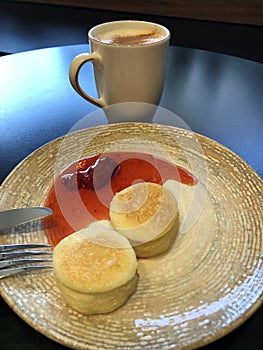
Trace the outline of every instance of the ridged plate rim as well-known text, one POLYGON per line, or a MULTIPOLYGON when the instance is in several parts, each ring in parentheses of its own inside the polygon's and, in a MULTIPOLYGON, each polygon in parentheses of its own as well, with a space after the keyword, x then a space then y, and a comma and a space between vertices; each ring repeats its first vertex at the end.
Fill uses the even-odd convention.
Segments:
MULTIPOLYGON (((184 139, 194 137, 200 142, 201 146, 207 147, 211 150, 216 149, 228 157, 233 159, 241 165, 247 172, 239 176, 241 180, 247 181, 249 187, 256 185, 259 189, 258 193, 263 193, 263 184, 262 180, 256 172, 243 160, 233 152, 224 146, 204 136, 188 131, 174 127, 168 126, 139 123, 124 123, 120 124, 115 124, 104 126, 93 127, 88 129, 75 132, 72 135, 77 138, 84 133, 90 134, 94 131, 103 132, 106 130, 118 137, 116 130, 134 129, 138 133, 145 128, 157 135, 164 133, 173 133, 179 135, 184 139)), ((69 347, 84 349, 88 349, 90 344, 85 345, 77 343, 76 339, 67 338, 58 328, 57 333, 54 329, 50 330, 46 327, 44 327, 30 314, 30 310, 26 310, 22 308, 13 300, 13 284, 11 287, 12 293, 9 293, 9 287, 8 280, 5 280, 4 287, 0 285, 1 296, 14 311, 27 323, 36 330, 55 341, 69 347)), ((263 299, 263 286, 261 286, 261 294, 257 290, 257 299, 242 313, 232 322, 230 322, 228 326, 224 326, 215 333, 209 333, 199 339, 186 342, 178 345, 174 344, 174 348, 167 339, 166 347, 180 349, 190 349, 205 345, 222 337, 241 325, 245 321, 262 305, 263 299)), ((55 149, 62 141, 65 138, 62 136, 52 141, 41 147, 32 153, 16 166, 16 168, 10 173, 1 186, 0 209, 8 209, 11 202, 1 195, 6 192, 10 186, 14 186, 17 175, 27 163, 38 156, 38 154, 46 150, 50 150, 55 149)), ((145 343, 139 342, 133 347, 129 347, 136 349, 144 349, 147 344, 147 339, 145 343)), ((38 203, 29 203, 30 205, 34 204, 36 205, 43 204, 44 197, 38 203)), ((207 157, 209 165, 213 168, 212 160, 208 160, 210 155, 207 157)), ((262 221, 257 229, 262 230, 263 228, 262 221)), ((263 255, 263 242, 259 248, 263 255)), ((254 213, 263 216, 263 211, 261 208, 261 213, 254 213)), ((54 179, 50 179, 48 188, 54 179)), ((96 349, 96 344, 92 344, 92 348, 96 349)), ((250 216, 254 216, 252 211, 250 211, 250 216)), ((262 196, 258 200, 262 200, 262 196)), ((28 203, 23 203, 23 206, 28 203)), ((123 349, 126 347, 119 347, 123 349)), ((253 231, 253 227, 250 229, 253 231)))

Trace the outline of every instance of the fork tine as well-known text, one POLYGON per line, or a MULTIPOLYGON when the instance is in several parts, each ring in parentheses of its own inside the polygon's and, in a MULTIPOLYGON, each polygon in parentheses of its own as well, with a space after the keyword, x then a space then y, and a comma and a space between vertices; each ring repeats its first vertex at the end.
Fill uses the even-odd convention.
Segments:
POLYGON ((10 244, 8 245, 0 245, 0 279, 8 276, 16 274, 21 272, 39 269, 43 269, 52 268, 52 257, 49 256, 52 255, 52 250, 33 250, 36 248, 51 248, 50 244, 10 244), (36 263, 45 263, 45 265, 32 265, 36 263), (15 266, 19 264, 21 266, 15 266), (31 265, 26 265, 30 263, 31 265))
POLYGON ((21 251, 19 252, 4 252, 0 253, 0 259, 4 259, 9 258, 7 259, 17 258, 25 256, 47 255, 51 255, 53 253, 50 251, 21 251))
POLYGON ((49 255, 53 253, 51 251, 39 250, 27 250, 25 249, 44 248, 50 248, 52 247, 48 244, 10 244, 8 245, 4 245, 0 246, 0 259, 4 259, 9 258, 9 259, 13 258, 17 258, 25 256, 34 255, 49 255))
POLYGON ((0 270, 4 268, 10 268, 14 265, 25 264, 29 263, 44 262, 52 262, 52 258, 26 258, 24 259, 16 259, 4 260, 0 261, 0 270))
POLYGON ((43 269, 48 269, 52 268, 52 267, 51 263, 50 265, 37 265, 18 267, 3 269, 0 270, 0 279, 16 274, 23 272, 34 270, 43 269))
POLYGON ((51 247, 51 245, 47 244, 35 244, 28 243, 24 244, 16 244, 0 245, 0 252, 5 251, 15 250, 20 249, 34 248, 51 247))

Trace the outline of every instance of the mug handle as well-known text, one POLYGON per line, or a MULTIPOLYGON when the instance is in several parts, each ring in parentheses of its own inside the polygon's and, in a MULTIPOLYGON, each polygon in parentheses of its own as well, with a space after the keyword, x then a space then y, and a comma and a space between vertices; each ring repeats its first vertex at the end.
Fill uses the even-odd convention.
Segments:
POLYGON ((86 62, 98 60, 101 64, 101 59, 99 55, 95 53, 82 53, 73 58, 73 59, 70 65, 69 72, 69 77, 71 84, 73 87, 79 94, 81 96, 88 101, 94 104, 99 107, 105 107, 106 103, 104 99, 100 97, 101 98, 96 98, 91 96, 84 91, 81 87, 79 81, 79 73, 81 68, 86 62))

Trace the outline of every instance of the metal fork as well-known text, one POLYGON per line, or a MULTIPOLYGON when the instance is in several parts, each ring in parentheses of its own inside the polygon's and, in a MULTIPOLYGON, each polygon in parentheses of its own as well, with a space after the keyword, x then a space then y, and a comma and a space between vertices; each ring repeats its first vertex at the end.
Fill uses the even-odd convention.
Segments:
POLYGON ((19 273, 32 270, 52 268, 52 252, 50 244, 10 244, 8 245, 0 245, 0 279, 19 273), (43 264, 35 264, 37 263, 45 263, 43 264), (48 251, 46 248, 49 248, 48 251))

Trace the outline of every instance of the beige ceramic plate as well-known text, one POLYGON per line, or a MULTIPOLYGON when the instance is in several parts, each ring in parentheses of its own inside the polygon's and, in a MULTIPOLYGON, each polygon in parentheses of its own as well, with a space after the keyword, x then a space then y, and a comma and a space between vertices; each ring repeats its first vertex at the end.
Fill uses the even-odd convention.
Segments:
MULTIPOLYGON (((52 270, 15 276, 1 281, 1 295, 15 312, 31 326, 48 337, 69 347, 80 349, 129 349, 194 348, 208 343, 228 333, 248 318, 262 304, 263 281, 262 277, 263 261, 263 243, 262 239, 263 221, 263 183, 257 174, 235 154, 210 139, 177 128, 148 124, 120 124, 88 129, 71 134, 65 139, 58 139, 44 146, 25 159, 10 175, 2 185, 0 199, 0 209, 30 206, 43 205, 55 173, 76 158, 106 150, 136 150, 157 154, 170 159, 194 173, 200 182, 194 187, 180 186, 172 181, 166 185, 179 194, 181 228, 175 243, 168 253, 158 257, 139 261, 140 280, 137 291, 123 307, 108 315, 84 316, 67 307, 54 283, 52 270)), ((30 242, 46 242, 45 234, 39 225, 32 224, 20 227, 14 234, 8 233, 0 235, 1 243, 30 242)))

